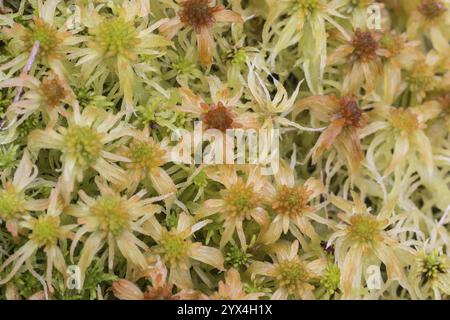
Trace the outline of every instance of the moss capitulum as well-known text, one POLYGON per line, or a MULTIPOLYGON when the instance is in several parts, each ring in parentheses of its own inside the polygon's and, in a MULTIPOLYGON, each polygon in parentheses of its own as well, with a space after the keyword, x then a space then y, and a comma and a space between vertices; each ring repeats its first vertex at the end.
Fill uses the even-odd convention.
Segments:
POLYGON ((372 31, 368 31, 364 32, 359 29, 357 29, 354 34, 352 41, 351 39, 351 44, 354 49, 352 55, 353 59, 358 60, 365 61, 374 60, 377 56, 377 51, 380 45, 379 40, 376 33, 372 31))
POLYGON ((163 159, 165 152, 157 143, 152 140, 144 141, 134 140, 130 145, 129 149, 126 155, 132 162, 126 164, 130 169, 139 170, 143 170, 147 172, 154 168, 161 167, 164 163, 163 159))
POLYGON ((258 195, 253 191, 252 185, 247 185, 240 179, 227 190, 223 198, 225 202, 225 206, 224 213, 227 217, 249 218, 252 212, 258 205, 260 200, 258 195))
POLYGON ((231 60, 233 64, 238 65, 243 65, 246 63, 247 57, 247 53, 245 49, 243 48, 241 48, 237 50, 232 52, 231 55, 231 60))
POLYGON ((194 177, 193 182, 197 187, 201 188, 205 188, 208 184, 208 176, 204 170, 202 170, 194 177))
POLYGON ((24 209, 24 203, 25 201, 22 195, 16 191, 13 187, 11 187, 4 189, 0 189, 0 218, 3 220, 8 220, 17 217, 24 209))
POLYGON ((181 9, 179 13, 180 20, 185 23, 193 27, 196 32, 200 32, 201 29, 205 27, 211 27, 214 22, 215 22, 214 13, 221 8, 217 6, 215 7, 210 7, 210 0, 188 0, 181 3, 181 9))
POLYGON ((430 66, 424 63, 422 63, 415 66, 413 70, 406 76, 406 81, 409 85, 411 91, 413 92, 428 91, 432 90, 435 84, 434 77, 434 72, 430 66))
POLYGON ((190 241, 185 239, 180 235, 174 232, 164 232, 161 238, 160 243, 157 249, 157 253, 161 254, 165 262, 171 266, 176 265, 183 262, 183 260, 187 257, 189 252, 190 241))
POLYGON ((417 261, 418 265, 419 275, 423 282, 427 282, 436 280, 439 275, 447 273, 447 269, 445 261, 445 258, 440 256, 437 252, 433 252, 432 254, 422 257, 417 261))
POLYGON ((65 148, 68 153, 76 159, 76 163, 80 166, 84 168, 94 165, 97 160, 100 156, 103 146, 101 139, 101 134, 94 129, 87 126, 79 126, 75 125, 68 129, 64 140, 65 144, 65 148))
POLYGON ((234 122, 234 116, 228 108, 224 106, 220 101, 218 104, 212 104, 208 105, 206 104, 202 104, 202 108, 206 111, 202 114, 201 118, 203 122, 206 126, 206 129, 216 129, 224 132, 228 129, 232 129, 234 122))
POLYGON ((360 128, 364 126, 366 122, 365 118, 363 115, 363 110, 359 106, 357 101, 355 97, 351 96, 346 96, 341 98, 339 102, 340 106, 339 110, 336 116, 340 119, 345 119, 345 126, 360 128))
POLYGON ((140 42, 136 29, 131 21, 127 21, 120 17, 113 17, 115 18, 106 19, 92 32, 95 36, 95 45, 99 46, 106 57, 116 57, 120 55, 132 60, 136 59, 136 55, 134 53, 134 49, 140 42))
POLYGON ((286 289, 290 295, 295 294, 303 291, 305 287, 308 283, 310 276, 305 264, 297 257, 293 259, 281 262, 275 265, 275 276, 278 286, 286 289))
POLYGON ((417 116, 408 109, 404 108, 397 108, 399 109, 394 109, 390 111, 390 120, 392 124, 395 128, 405 132, 409 135, 419 128, 419 124, 417 116))
POLYGON ((252 255, 248 253, 243 249, 236 246, 232 246, 230 250, 227 252, 226 256, 225 261, 231 265, 236 268, 244 267, 247 266, 252 255))
POLYGON ((91 214, 98 219, 99 227, 100 230, 111 233, 115 236, 119 236, 124 230, 129 229, 130 225, 130 216, 124 200, 120 196, 114 195, 107 195, 99 198, 94 205, 90 209, 91 214))
POLYGON ((67 91, 60 81, 56 75, 51 77, 47 77, 43 79, 39 88, 41 95, 43 99, 44 107, 48 107, 53 108, 57 106, 67 97, 68 93, 67 91))
POLYGON ((272 204, 272 207, 278 214, 285 215, 292 217, 300 216, 312 210, 312 207, 308 206, 309 198, 312 193, 313 192, 302 186, 291 187, 283 186, 278 191, 272 204))
POLYGON ((396 56, 405 48, 404 39, 400 36, 391 32, 384 32, 380 40, 380 47, 384 49, 388 50, 391 55, 392 56, 396 56))
POLYGON ((60 52, 59 46, 63 40, 58 33, 57 29, 53 26, 50 25, 43 20, 39 18, 35 18, 33 23, 30 28, 26 32, 24 38, 25 49, 30 52, 32 48, 37 40, 39 43, 38 57, 45 59, 54 56, 58 56, 60 52))
POLYGON ((360 243, 369 243, 375 241, 379 235, 381 230, 380 222, 373 217, 369 215, 365 214, 355 214, 350 219, 351 224, 348 228, 348 234, 351 239, 360 243))
POLYGON ((325 288, 328 293, 329 294, 333 294, 339 290, 340 280, 340 270, 338 266, 334 264, 329 264, 325 270, 325 271, 320 281, 321 285, 325 288))
POLYGON ((40 246, 45 246, 56 245, 60 234, 60 219, 56 216, 42 215, 36 219, 33 228, 32 232, 30 236, 30 239, 40 246))

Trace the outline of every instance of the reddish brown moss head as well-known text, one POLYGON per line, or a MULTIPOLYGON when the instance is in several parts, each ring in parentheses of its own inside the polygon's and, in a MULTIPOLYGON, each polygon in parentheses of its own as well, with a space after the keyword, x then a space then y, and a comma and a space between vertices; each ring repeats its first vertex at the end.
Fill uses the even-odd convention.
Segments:
POLYGON ((336 118, 345 120, 345 126, 349 126, 359 128, 363 127, 367 122, 366 118, 363 113, 363 112, 360 108, 356 99, 354 96, 344 96, 339 101, 340 107, 336 118))
POLYGON ((369 61, 375 59, 377 56, 377 51, 380 46, 380 35, 373 31, 362 31, 358 28, 355 32, 353 37, 351 41, 351 44, 354 49, 351 57, 355 60, 369 61))
POLYGON ((59 105, 62 101, 68 97, 69 93, 64 86, 60 80, 57 76, 50 76, 43 79, 39 89, 47 108, 48 107, 53 108, 59 105))
POLYGON ((189 0, 181 2, 181 6, 182 8, 179 14, 181 22, 185 23, 193 27, 197 34, 203 27, 211 27, 214 22, 215 22, 214 13, 219 10, 224 9, 220 6, 210 6, 210 0, 189 0))
POLYGON ((218 104, 211 104, 209 105, 205 103, 202 104, 202 108, 204 112, 201 117, 202 121, 206 125, 207 129, 216 129, 224 132, 228 129, 232 129, 232 128, 236 127, 234 121, 234 115, 229 108, 225 107, 220 101, 218 104))

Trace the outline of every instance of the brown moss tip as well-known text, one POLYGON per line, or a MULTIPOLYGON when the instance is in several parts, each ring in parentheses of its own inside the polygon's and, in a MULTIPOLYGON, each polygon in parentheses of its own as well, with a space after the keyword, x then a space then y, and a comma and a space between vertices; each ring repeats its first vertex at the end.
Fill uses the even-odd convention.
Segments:
POLYGON ((354 49, 353 54, 353 58, 356 60, 361 60, 366 61, 376 59, 377 55, 376 51, 381 47, 379 42, 380 38, 379 34, 373 31, 362 31, 358 28, 355 32, 353 37, 351 41, 351 44, 354 49))
POLYGON ((345 119, 345 125, 359 128, 363 127, 366 123, 366 119, 364 116, 363 111, 359 106, 357 100, 355 96, 343 96, 339 101, 340 107, 338 113, 338 118, 345 119))
POLYGON ((188 0, 181 3, 182 8, 179 15, 181 22, 185 23, 193 27, 196 32, 199 32, 202 28, 211 26, 215 22, 214 13, 222 8, 218 6, 210 7, 210 0, 188 0))
POLYGON ((207 129, 216 129, 224 132, 228 129, 231 129, 235 127, 234 122, 234 116, 230 109, 225 106, 220 102, 217 104, 202 104, 202 108, 204 112, 201 117, 202 121, 206 125, 207 129))

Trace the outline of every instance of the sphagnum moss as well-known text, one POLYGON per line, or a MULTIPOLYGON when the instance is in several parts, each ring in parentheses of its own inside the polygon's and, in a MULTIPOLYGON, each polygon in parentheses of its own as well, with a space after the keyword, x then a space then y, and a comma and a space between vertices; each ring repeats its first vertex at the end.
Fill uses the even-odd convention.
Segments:
POLYGON ((144 0, 104 1, 19 0, 15 8, 1 7, 0 64, 0 299, 137 299, 450 299, 450 268, 448 254, 450 111, 450 9, 449 0, 386 1, 268 0, 255 1, 205 0, 152 1, 144 0), (68 271, 79 269, 81 290, 67 288, 68 271), (270 132, 279 142, 265 150, 260 141, 270 132), (371 274, 377 272, 381 281, 374 290, 371 274), (264 151, 272 151, 270 169, 264 151), (220 164, 220 150, 227 157, 220 164), (240 133, 246 144, 238 144, 240 133), (209 158, 210 149, 219 154, 209 158))

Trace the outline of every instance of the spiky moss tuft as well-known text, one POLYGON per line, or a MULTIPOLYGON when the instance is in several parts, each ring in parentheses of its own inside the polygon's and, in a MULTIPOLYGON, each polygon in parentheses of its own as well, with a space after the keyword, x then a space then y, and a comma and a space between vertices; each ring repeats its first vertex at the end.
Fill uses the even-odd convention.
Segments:
POLYGON ((201 188, 205 188, 208 184, 209 179, 205 171, 203 170, 202 170, 194 177, 193 182, 197 187, 201 188))
POLYGON ((95 204, 91 207, 90 211, 93 216, 97 218, 99 225, 99 229, 105 232, 110 233, 115 236, 119 236, 125 230, 130 229, 130 215, 124 199, 117 195, 106 195, 108 196, 103 196, 98 199, 95 204))
POLYGON ((406 75, 405 79, 408 84, 410 89, 412 92, 429 91, 433 90, 435 85, 436 85, 435 81, 434 72, 431 67, 424 63, 422 63, 417 65, 406 75))
POLYGON ((404 40, 401 36, 391 32, 384 32, 380 40, 380 47, 389 51, 392 56, 395 56, 399 54, 404 48, 405 47, 404 40))
POLYGON ((364 244, 371 243, 377 240, 378 236, 380 235, 381 227, 380 222, 370 215, 366 214, 355 214, 350 219, 350 225, 348 228, 348 234, 351 240, 364 244))
POLYGON ((52 57, 57 57, 61 54, 60 49, 60 43, 64 40, 58 32, 54 26, 50 25, 40 18, 36 18, 31 25, 30 29, 27 29, 24 38, 25 50, 31 51, 36 41, 40 42, 39 43, 38 57, 42 59, 46 60, 52 57))
POLYGON ((440 274, 444 274, 448 272, 445 257, 439 255, 438 251, 434 251, 431 255, 425 255, 417 259, 418 271, 421 281, 425 283, 436 280, 440 274))
POLYGON ((30 240, 31 240, 41 247, 44 246, 56 245, 59 237, 60 237, 60 220, 58 216, 41 215, 34 221, 34 225, 30 236, 30 240))
POLYGON ((101 49, 105 57, 118 57, 119 55, 131 60, 135 60, 137 58, 134 52, 134 50, 140 42, 137 31, 132 21, 127 21, 121 17, 114 17, 112 18, 106 19, 92 31, 93 35, 95 36, 94 45, 101 49))
POLYGON ((359 106, 358 102, 354 96, 343 96, 339 101, 340 106, 337 115, 336 113, 336 118, 345 120, 345 126, 359 128, 363 127, 366 123, 366 119, 364 115, 363 111, 359 106))
POLYGON ((234 116, 230 109, 225 106, 220 102, 217 104, 212 104, 208 105, 206 104, 202 104, 202 108, 206 111, 202 114, 201 118, 207 129, 216 129, 224 132, 228 129, 232 129, 234 124, 234 116))
POLYGON ((153 140, 145 141, 134 140, 130 145, 126 155, 132 162, 126 164, 129 169, 149 171, 154 168, 161 167, 164 163, 163 158, 166 152, 155 142, 153 140))
POLYGON ((0 218, 3 220, 8 220, 17 217, 24 209, 24 205, 25 201, 23 197, 20 193, 16 192, 15 188, 10 187, 5 189, 0 189, 0 218))
POLYGON ((408 134, 410 134, 419 128, 419 124, 417 116, 408 109, 402 108, 397 109, 390 110, 390 120, 393 126, 397 129, 405 132, 408 134))
POLYGON ((249 260, 252 256, 252 255, 248 253, 243 249, 236 246, 232 246, 228 252, 227 252, 225 260, 227 263, 235 268, 239 268, 248 266, 249 262, 249 260))
POLYGON ((281 262, 275 265, 275 277, 279 288, 285 288, 291 296, 298 293, 298 292, 302 292, 310 279, 310 275, 304 263, 297 257, 293 259, 281 262))
POLYGON ((74 125, 68 129, 64 139, 65 145, 65 151, 76 159, 77 164, 82 167, 85 168, 95 164, 95 163, 100 156, 103 146, 101 139, 102 138, 101 134, 91 127, 74 125))
POLYGON ((240 178, 237 182, 228 189, 222 199, 225 201, 225 206, 224 213, 226 217, 234 218, 238 217, 242 218, 249 218, 252 211, 259 205, 260 199, 258 195, 254 191, 251 185, 246 185, 240 178))
POLYGON ((57 106, 68 96, 68 92, 56 75, 51 77, 44 78, 39 88, 40 93, 43 98, 44 108, 53 108, 57 106))
POLYGON ((301 216, 306 213, 312 208, 308 206, 309 197, 313 193, 306 188, 302 186, 293 186, 295 187, 282 186, 278 191, 272 204, 272 208, 279 214, 288 216, 293 217, 301 216))
POLYGON ((356 60, 365 61, 369 61, 375 59, 377 56, 377 51, 380 46, 378 35, 375 31, 363 31, 358 28, 355 32, 353 37, 351 41, 351 44, 353 48, 352 59, 356 60))
POLYGON ((202 28, 209 27, 215 22, 214 13, 218 8, 210 6, 210 0, 188 0, 181 2, 181 9, 179 13, 180 20, 185 23, 193 27, 196 32, 199 32, 202 28))
POLYGON ((332 294, 336 293, 339 289, 340 281, 340 270, 338 266, 334 264, 329 264, 326 268, 322 277, 321 278, 320 283, 325 289, 327 293, 331 295, 332 294))
POLYGON ((171 266, 178 265, 183 262, 183 260, 187 258, 189 253, 190 241, 185 239, 180 235, 172 231, 166 232, 165 231, 162 236, 159 245, 156 249, 156 253, 160 254, 163 258, 166 263, 171 266))

